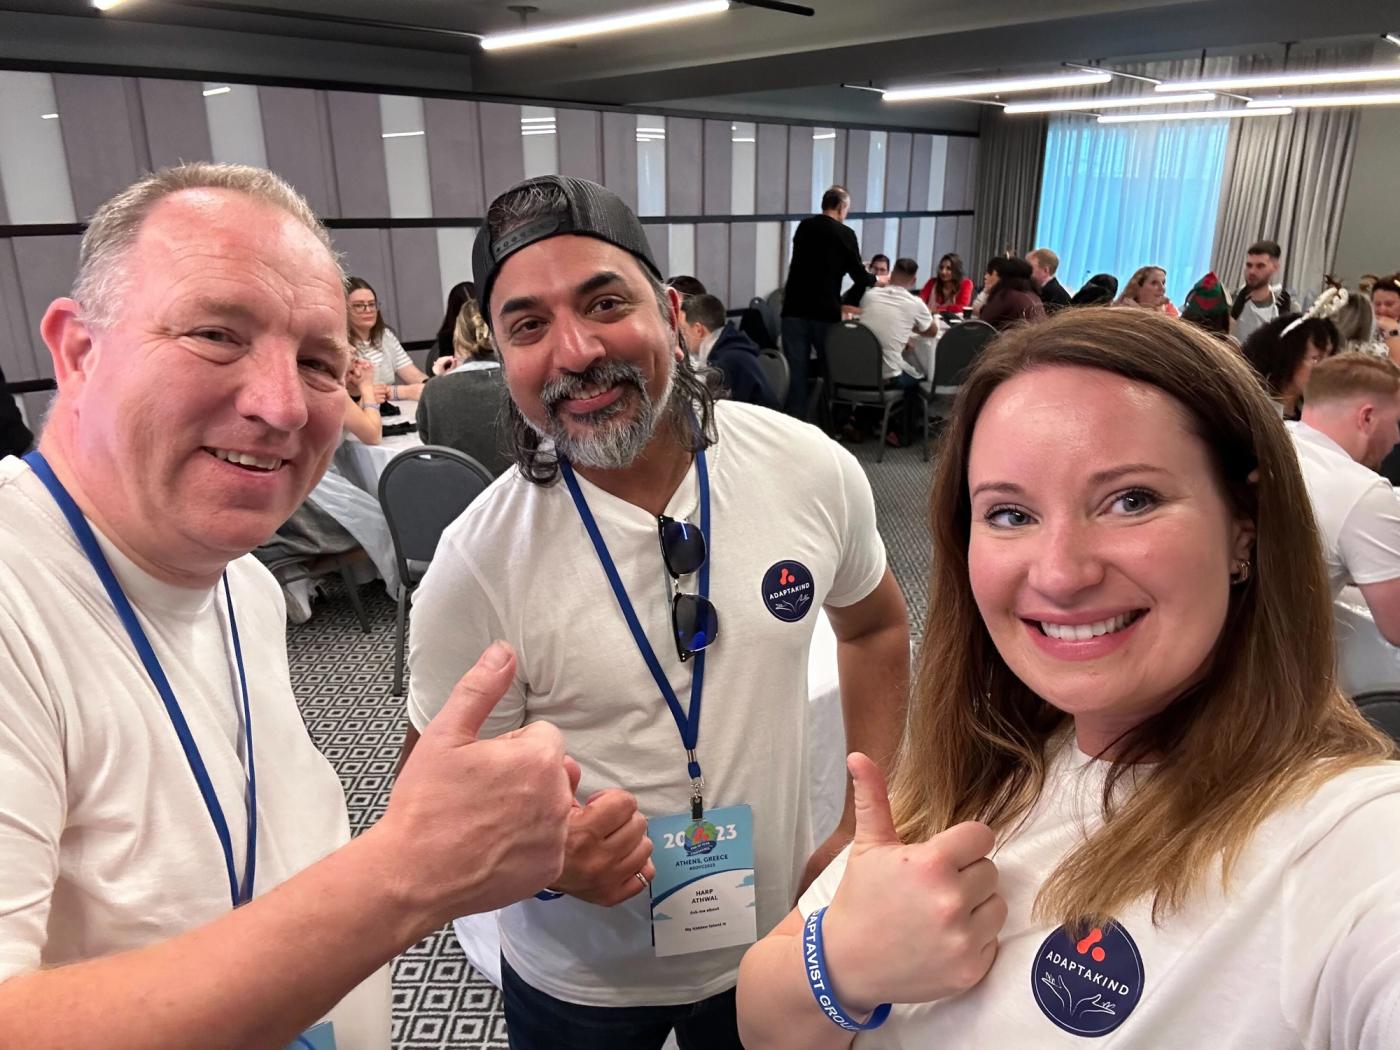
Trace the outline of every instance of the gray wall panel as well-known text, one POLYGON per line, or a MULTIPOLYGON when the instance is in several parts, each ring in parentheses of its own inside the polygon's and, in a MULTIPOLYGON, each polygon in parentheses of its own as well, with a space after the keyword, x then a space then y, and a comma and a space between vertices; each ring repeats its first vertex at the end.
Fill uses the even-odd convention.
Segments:
POLYGON ((944 208, 948 210, 959 210, 971 208, 971 194, 973 188, 970 177, 972 139, 965 137, 949 137, 948 141, 945 177, 944 208))
POLYGON ((138 81, 147 141, 152 167, 159 168, 174 165, 181 161, 212 160, 212 149, 205 103, 200 82, 145 78, 138 81))
POLYGON ((972 278, 975 285, 980 285, 983 272, 979 269, 986 260, 975 260, 960 252, 958 246, 957 218, 941 217, 934 220, 933 250, 932 256, 936 263, 943 255, 953 252, 963 255, 965 275, 972 278))
POLYGON ((788 128, 784 125, 758 124, 756 138, 756 181, 755 211, 760 214, 782 213, 787 211, 788 128))
POLYGON ((100 204, 135 180, 141 172, 142 166, 132 136, 132 121, 126 92, 119 78, 68 74, 52 74, 53 83, 76 212, 80 219, 88 219, 100 204))
POLYGON ((602 114, 603 132, 603 184, 617 194, 632 208, 636 209, 638 196, 636 117, 629 113, 606 112, 602 114))
POLYGON ((423 103, 432 208, 434 216, 453 217, 471 217, 483 215, 485 208, 482 180, 481 143, 477 103, 472 101, 447 99, 425 99, 423 103))
POLYGON ((909 133, 889 133, 886 154, 887 160, 885 186, 885 200, 884 209, 888 211, 910 210, 911 159, 912 137, 909 133))
POLYGON ((340 212, 333 171, 324 107, 318 93, 309 89, 259 86, 259 104, 269 167, 291 182, 307 199, 318 215, 336 217, 340 212))
MULTIPOLYGON (((919 218, 905 218, 900 220, 897 256, 915 259, 918 254, 918 244, 919 218)), ((921 272, 918 276, 919 284, 928 279, 930 275, 921 272)))
POLYGON ((397 320, 399 336, 404 342, 434 338, 444 309, 437 245, 436 231, 431 228, 401 228, 388 231, 396 295, 393 317, 397 320))
POLYGON ((730 214, 732 210, 733 166, 733 149, 731 125, 730 121, 708 120, 704 122, 703 167, 704 171, 703 214, 730 214))
POLYGON ((516 105, 483 102, 479 105, 485 194, 487 205, 497 196, 524 178, 523 146, 520 131, 520 107, 516 105))
POLYGON ((601 114, 595 111, 582 109, 556 108, 558 139, 559 170, 561 174, 597 182, 602 182, 602 147, 601 114))
POLYGON ((702 121, 698 119, 671 117, 666 120, 666 160, 667 212, 673 215, 695 215, 703 213, 702 121))
POLYGON ((845 175, 844 183, 851 196, 851 212, 861 212, 866 209, 868 197, 868 179, 870 144, 870 132, 861 130, 853 130, 847 132, 845 175))
MULTIPOLYGON (((336 250, 341 253, 343 266, 348 275, 359 277, 369 282, 384 305, 386 323, 398 331, 403 319, 390 312, 398 301, 389 236, 390 231, 375 229, 339 229, 330 231, 336 250)), ((440 290, 440 285, 433 285, 434 291, 440 290)))
POLYGON ((721 223, 702 223, 695 226, 695 276, 717 295, 726 296, 729 284, 729 225, 721 223))
POLYGON ((33 334, 37 329, 37 318, 32 323, 26 308, 11 239, 0 240, 0 366, 9 382, 36 379, 42 374, 35 356, 33 334))
POLYGON ((913 137, 911 153, 911 166, 909 200, 909 210, 923 210, 927 208, 932 149, 932 136, 919 134, 913 137))
POLYGON ((378 217, 391 215, 378 95, 368 93, 333 91, 325 93, 334 158, 334 172, 342 217, 378 217))
POLYGON ((730 268, 729 293, 726 303, 726 308, 736 308, 746 305, 756 294, 755 260, 757 241, 757 223, 740 222, 730 225, 730 268))
MULTIPOLYGON (((955 250, 966 260, 970 258, 973 245, 974 216, 960 216, 956 218, 955 250)), ((985 260, 970 265, 964 265, 975 273, 976 267, 985 265, 985 260)), ((980 283, 978 277, 974 276, 975 283, 980 283)))
POLYGON ((28 335, 34 365, 39 377, 53 377, 52 364, 49 353, 38 332, 38 323, 52 300, 69 294, 76 274, 81 237, 77 234, 13 238, 12 244, 25 316, 30 320, 28 335))
POLYGON ((143 114, 143 103, 139 86, 139 81, 135 78, 121 78, 120 82, 126 99, 126 112, 129 125, 132 147, 138 171, 145 172, 153 169, 150 149, 143 114))
POLYGON ((833 177, 833 183, 840 185, 846 185, 846 153, 848 145, 848 132, 844 129, 836 129, 836 138, 834 142, 833 177))
POLYGON ((653 259, 661 270, 663 278, 671 276, 669 268, 669 250, 670 232, 667 224, 645 224, 644 230, 653 255, 653 259))
POLYGON ((787 177, 788 183, 786 211, 793 213, 806 213, 811 207, 813 155, 813 141, 811 131, 807 128, 794 126, 789 130, 787 177))

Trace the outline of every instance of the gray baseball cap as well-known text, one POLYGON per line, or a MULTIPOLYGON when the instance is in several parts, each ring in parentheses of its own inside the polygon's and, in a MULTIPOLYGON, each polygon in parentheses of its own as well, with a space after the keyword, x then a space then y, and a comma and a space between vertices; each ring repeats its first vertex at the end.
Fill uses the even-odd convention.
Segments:
POLYGON ((531 186, 556 186, 561 192, 567 207, 538 217, 497 237, 492 237, 488 226, 483 225, 474 243, 473 268, 477 294, 482 316, 491 324, 490 297, 494 280, 504 262, 514 253, 529 245, 554 236, 569 234, 596 237, 634 254, 659 281, 662 275, 652 256, 644 228, 631 208, 614 192, 594 182, 563 176, 549 175, 526 180, 509 189, 502 197, 531 186))

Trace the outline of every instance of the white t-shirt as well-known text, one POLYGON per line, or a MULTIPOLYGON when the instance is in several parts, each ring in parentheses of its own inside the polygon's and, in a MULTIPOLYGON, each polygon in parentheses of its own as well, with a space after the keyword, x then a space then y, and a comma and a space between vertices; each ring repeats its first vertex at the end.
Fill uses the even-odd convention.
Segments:
MULTIPOLYGON (((973 990, 935 1003, 896 1005, 884 1026, 854 1039, 858 1050, 1085 1047, 1090 1032, 1116 1050, 1208 1047, 1212 1050, 1391 1050, 1400 1044, 1400 835, 1400 764, 1389 762, 1351 771, 1329 781, 1311 797, 1267 818, 1242 853, 1226 895, 1217 876, 1208 879, 1183 909, 1153 926, 1150 897, 1134 903, 1119 920, 1126 939, 1111 931, 1092 945, 1076 941, 1030 918, 1033 900, 1041 885, 1067 853, 1101 825, 1101 795, 1108 763, 1087 758, 1070 743, 1054 760, 1042 796, 1027 821, 999 843, 994 858, 1009 912, 992 969, 973 990)), ((844 851, 800 899, 803 917, 832 900, 849 856, 844 851)))
POLYGON ((916 374, 915 369, 905 361, 903 354, 906 345, 916 330, 921 331, 933 326, 933 317, 927 305, 908 289, 892 285, 881 286, 877 285, 866 290, 861 300, 860 323, 872 330, 880 341, 886 378, 892 378, 902 372, 916 374))
MULTIPOLYGON (((0 459, 0 972, 1 977, 147 946, 220 918, 232 908, 224 855, 172 725, 103 587, 48 490, 24 462, 0 459)), ((272 576, 250 555, 227 567, 247 677, 257 778, 258 840, 255 894, 266 892, 348 841, 349 831, 342 787, 334 771, 312 744, 292 696, 286 652, 284 599, 272 576)), ((228 823, 238 873, 245 871, 246 818, 241 705, 235 706, 238 677, 225 646, 227 627, 222 584, 210 591, 176 587, 145 574, 97 532, 100 544, 153 646, 191 729, 228 823)), ((339 1050, 388 1050, 390 980, 386 966, 346 997, 331 1014, 339 1050)))
POLYGON ((1352 459, 1345 450, 1321 432, 1301 422, 1284 424, 1293 440, 1321 536, 1333 600, 1348 583, 1369 584, 1400 578, 1400 502, 1387 479, 1352 459))
MULTIPOLYGON (((706 781, 706 809, 746 803, 753 808, 759 936, 772 928, 789 909, 811 847, 806 761, 808 649, 819 605, 847 606, 869 595, 886 571, 869 482, 852 456, 813 427, 756 406, 722 400, 716 407, 718 442, 706 452, 711 494, 711 596, 719 615, 719 633, 707 653, 698 753, 706 781)), ((631 791, 649 818, 689 811, 690 783, 678 730, 638 650, 565 485, 539 487, 512 470, 502 476, 446 531, 413 605, 409 718, 420 731, 443 705, 452 686, 495 638, 507 639, 519 653, 517 678, 484 727, 493 736, 542 719, 558 725, 582 770, 578 798, 611 786, 631 791)), ((610 909, 569 898, 518 903, 501 913, 502 954, 529 985, 568 1002, 599 1006, 666 1005, 697 1001, 734 986, 742 947, 657 959, 652 949, 648 900, 644 893, 610 909)), ((689 706, 692 664, 679 662, 670 631, 671 582, 662 560, 655 517, 580 478, 579 482, 654 651, 683 706, 689 706)), ((699 524, 697 475, 693 464, 664 513, 699 524)))
POLYGON ((370 362, 374 366, 373 383, 388 385, 397 383, 397 372, 401 369, 413 366, 413 362, 393 332, 386 327, 381 334, 380 346, 368 342, 356 341, 352 344, 356 354, 370 362))
POLYGON ((1235 336, 1242 344, 1255 331, 1276 319, 1279 315, 1276 296, 1272 295, 1265 305, 1258 304, 1251 298, 1247 298, 1241 313, 1235 323, 1235 336))

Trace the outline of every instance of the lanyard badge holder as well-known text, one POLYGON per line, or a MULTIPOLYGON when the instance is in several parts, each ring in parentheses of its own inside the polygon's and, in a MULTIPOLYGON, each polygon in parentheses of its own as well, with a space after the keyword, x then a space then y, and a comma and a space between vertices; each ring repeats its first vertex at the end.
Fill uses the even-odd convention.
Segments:
MULTIPOLYGON (((697 755, 706 651, 716 632, 716 621, 708 601, 710 574, 710 492, 705 452, 696 452, 700 505, 700 530, 707 556, 699 563, 699 596, 673 594, 673 627, 681 661, 693 660, 690 708, 684 711, 637 617, 608 548, 570 465, 561 459, 561 473, 637 647, 679 730, 692 789, 689 812, 648 819, 648 834, 656 848, 653 858, 657 872, 650 886, 653 942, 658 957, 754 943, 756 930, 752 813, 748 805, 728 806, 705 813, 703 773, 697 755), (708 615, 687 616, 680 607, 685 599, 688 607, 710 610, 708 615)), ((684 573, 668 559, 667 567, 674 580, 684 573)), ((663 542, 666 528, 685 525, 662 518, 663 542)))
MULTIPOLYGON (((104 588, 152 684, 163 703, 211 821, 222 850, 228 876, 231 907, 236 908, 252 899, 256 872, 257 836, 257 803, 252 720, 244 663, 227 573, 222 576, 234 663, 237 670, 245 741, 246 826, 245 869, 242 880, 238 878, 228 824, 204 762, 176 696, 148 638, 85 517, 42 454, 35 449, 23 457, 52 496, 104 588)), ((316 1050, 336 1050, 331 1023, 325 1022, 303 1034, 292 1047, 302 1046, 310 1038, 316 1050)))

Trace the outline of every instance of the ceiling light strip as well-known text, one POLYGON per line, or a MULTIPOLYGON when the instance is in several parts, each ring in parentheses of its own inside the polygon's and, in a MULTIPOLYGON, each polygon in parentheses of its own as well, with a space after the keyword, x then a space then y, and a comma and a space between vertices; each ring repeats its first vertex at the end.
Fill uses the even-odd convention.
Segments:
POLYGON ((1252 109, 1280 106, 1306 108, 1363 106, 1368 105, 1400 105, 1400 92, 1375 92, 1369 93, 1302 96, 1283 98, 1271 98, 1251 100, 1245 108, 1252 109))
POLYGON ((1168 112, 1119 114, 1099 116, 1097 123, 1102 124, 1219 119, 1232 119, 1248 117, 1281 116, 1290 114, 1293 110, 1283 107, 1253 109, 1241 108, 1225 110, 1181 111, 1168 112))
POLYGON ((1219 77, 1188 81, 1171 81, 1158 85, 1154 90, 1159 93, 1193 90, 1248 90, 1262 87, 1299 86, 1400 81, 1400 66, 1348 69, 1219 77))
POLYGON ((1067 100, 1039 100, 1030 102, 1007 104, 1004 108, 1007 114, 1027 114, 1057 112, 1090 111, 1105 109, 1205 102, 1214 100, 1217 96, 1212 92, 1192 92, 1179 95, 1165 96, 1150 94, 1129 97, 1109 98, 1090 98, 1067 100))
POLYGON ((1076 73, 926 85, 917 87, 885 90, 883 94, 884 102, 894 102, 955 98, 959 96, 1000 94, 1094 85, 1112 81, 1111 75, 1104 72, 1080 72, 1076 73))
POLYGON ((541 27, 487 35, 480 40, 482 49, 491 51, 572 40, 613 32, 670 24, 687 19, 722 13, 730 8, 729 0, 699 0, 691 2, 641 9, 616 15, 558 23, 541 27))

